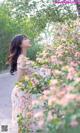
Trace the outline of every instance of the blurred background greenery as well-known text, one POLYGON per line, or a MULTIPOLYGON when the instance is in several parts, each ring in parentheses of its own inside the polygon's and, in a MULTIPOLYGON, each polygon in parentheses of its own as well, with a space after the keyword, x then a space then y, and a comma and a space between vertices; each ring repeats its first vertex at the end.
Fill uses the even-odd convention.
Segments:
POLYGON ((28 57, 29 55, 30 59, 35 60, 36 58, 36 54, 42 50, 44 44, 50 44, 52 43, 54 39, 54 35, 53 30, 51 32, 51 30, 53 26, 55 31, 55 26, 57 22, 63 23, 66 21, 70 22, 70 20, 73 20, 78 19, 76 18, 80 16, 80 5, 75 3, 74 5, 70 4, 62 5, 52 4, 52 2, 48 0, 14 0, 4 0, 4 1, 0 3, 0 71, 1 71, 8 68, 8 67, 6 64, 6 63, 10 42, 13 36, 17 34, 26 34, 31 40, 32 44, 32 48, 30 48, 28 52, 28 57))

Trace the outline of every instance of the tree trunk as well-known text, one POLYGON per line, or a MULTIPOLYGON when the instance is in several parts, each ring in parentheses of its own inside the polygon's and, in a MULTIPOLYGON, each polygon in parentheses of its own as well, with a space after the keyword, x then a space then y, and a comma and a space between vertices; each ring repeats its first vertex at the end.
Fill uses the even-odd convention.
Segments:
POLYGON ((80 18, 80 0, 74 0, 75 4, 76 4, 77 10, 79 16, 80 18))

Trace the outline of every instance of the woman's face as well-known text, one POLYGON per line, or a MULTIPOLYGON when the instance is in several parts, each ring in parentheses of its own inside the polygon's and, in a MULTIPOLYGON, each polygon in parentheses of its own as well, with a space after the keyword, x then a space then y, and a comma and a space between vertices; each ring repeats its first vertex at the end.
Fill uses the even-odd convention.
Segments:
POLYGON ((30 40, 28 38, 24 38, 21 45, 22 48, 27 48, 31 47, 30 40))

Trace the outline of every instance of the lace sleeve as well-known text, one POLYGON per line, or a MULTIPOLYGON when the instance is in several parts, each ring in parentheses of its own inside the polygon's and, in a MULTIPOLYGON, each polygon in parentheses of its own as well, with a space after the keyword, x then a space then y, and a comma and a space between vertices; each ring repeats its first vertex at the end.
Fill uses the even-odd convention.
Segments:
POLYGON ((17 70, 19 70, 19 72, 23 72, 24 74, 31 75, 32 74, 34 70, 32 66, 32 62, 26 57, 22 56, 18 59, 17 64, 17 70))

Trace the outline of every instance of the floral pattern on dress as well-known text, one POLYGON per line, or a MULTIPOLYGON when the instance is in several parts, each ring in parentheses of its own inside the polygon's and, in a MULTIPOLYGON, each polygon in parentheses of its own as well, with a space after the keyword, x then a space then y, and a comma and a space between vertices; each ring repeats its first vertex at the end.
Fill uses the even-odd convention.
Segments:
MULTIPOLYGON (((18 117, 16 117, 20 114, 22 114, 23 118, 26 118, 28 113, 30 112, 32 115, 32 105, 31 107, 32 101, 32 97, 30 93, 26 91, 21 90, 18 86, 19 85, 15 85, 12 91, 11 97, 12 107, 12 123, 14 126, 15 128, 17 124, 18 127, 18 123, 17 120, 18 122, 18 117)), ((24 56, 20 56, 22 57, 18 59, 17 69, 18 68, 20 68, 24 70, 25 68, 25 71, 27 67, 28 69, 27 65, 28 63, 27 62, 27 58, 24 56)), ((28 122, 28 126, 27 123, 25 123, 25 127, 26 125, 28 129, 29 127, 30 129, 29 124, 28 122)), ((32 121, 31 119, 30 123, 32 121)))

